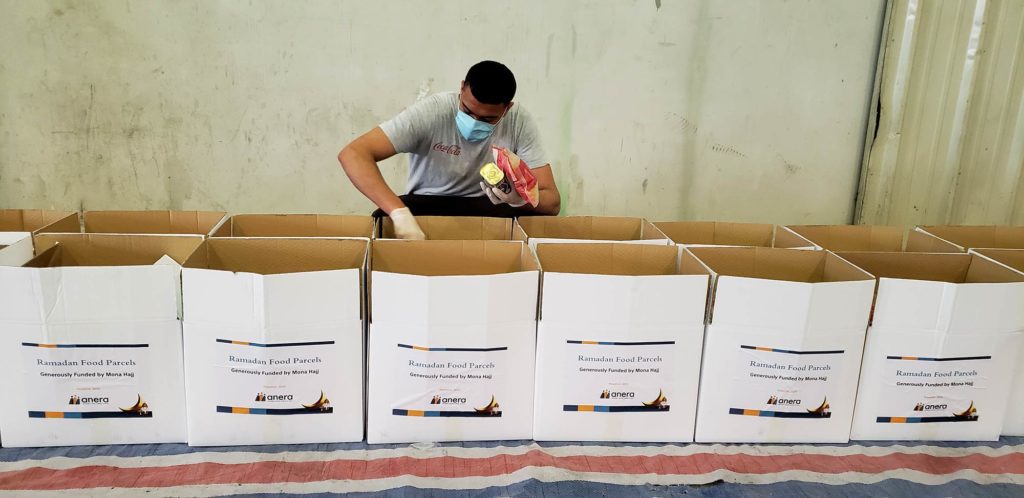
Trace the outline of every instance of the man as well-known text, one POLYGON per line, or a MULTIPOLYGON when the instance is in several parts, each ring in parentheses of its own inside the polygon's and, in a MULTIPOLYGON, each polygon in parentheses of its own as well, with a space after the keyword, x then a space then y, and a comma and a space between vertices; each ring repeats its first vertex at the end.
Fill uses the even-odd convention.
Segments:
MULTIPOLYGON (((517 84, 512 73, 505 65, 492 61, 483 61, 470 68, 459 91, 436 94, 418 101, 393 118, 354 140, 339 153, 338 160, 355 187, 392 218, 397 236, 406 239, 423 239, 424 235, 411 211, 385 182, 377 163, 398 153, 410 153, 408 193, 430 196, 487 197, 494 206, 511 206, 513 213, 557 215, 560 209, 560 198, 548 160, 542 147, 535 124, 529 114, 513 102, 517 84), (485 164, 493 161, 491 145, 503 146, 516 154, 530 167, 538 182, 540 203, 536 208, 529 206, 514 190, 509 195, 481 181, 479 170, 485 164)), ((481 215, 485 212, 466 212, 481 215)))

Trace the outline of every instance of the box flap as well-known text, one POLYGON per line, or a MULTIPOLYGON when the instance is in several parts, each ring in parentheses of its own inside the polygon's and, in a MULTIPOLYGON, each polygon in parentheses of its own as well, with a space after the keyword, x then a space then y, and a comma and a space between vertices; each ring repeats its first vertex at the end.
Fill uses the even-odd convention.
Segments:
POLYGON ((977 248, 1024 249, 1024 226, 922 226, 918 229, 956 245, 962 252, 968 249, 977 248))
POLYGON ((1016 249, 972 249, 971 252, 986 257, 1020 272, 1024 272, 1024 250, 1016 249))
POLYGON ((347 269, 363 269, 369 240, 316 238, 209 238, 184 263, 185 268, 207 269, 267 275, 347 269))
POLYGON ((44 234, 35 235, 35 245, 38 256, 24 266, 29 267, 92 266, 118 266, 153 265, 165 256, 169 256, 179 263, 184 262, 202 242, 202 237, 185 235, 175 236, 102 234, 44 234))
POLYGON ((537 252, 541 267, 545 273, 566 273, 612 275, 669 275, 682 274, 677 267, 678 251, 676 247, 657 245, 604 243, 592 244, 538 244, 537 252))
POLYGON ((979 256, 966 254, 859 252, 842 252, 838 255, 879 278, 930 281, 954 283, 991 283, 1024 282, 1024 275, 979 256))
POLYGON ((200 211, 84 211, 83 216, 85 233, 132 234, 186 234, 209 235, 225 216, 225 212, 200 211))
POLYGON ((811 242, 818 247, 834 251, 877 251, 898 252, 903 250, 906 229, 891 226, 855 225, 792 225, 785 227, 794 233, 811 242))
POLYGON ((919 227, 910 231, 907 235, 906 252, 945 253, 960 253, 965 252, 963 248, 929 233, 924 232, 919 227))
POLYGON ((373 218, 369 216, 349 215, 300 214, 241 214, 231 216, 212 236, 217 237, 353 237, 370 238, 373 234, 373 218))
POLYGON ((829 252, 755 247, 692 247, 687 250, 718 276, 730 276, 810 283, 873 280, 871 275, 829 252))
POLYGON ((440 241, 379 240, 372 243, 371 271, 427 276, 485 275, 539 270, 539 265, 529 248, 519 241, 440 241))
POLYGON ((670 222, 655 222, 654 226, 677 244, 694 245, 751 246, 771 247, 773 238, 774 226, 770 224, 742 223, 699 221, 674 221, 670 222))
MULTIPOLYGON (((415 218, 428 240, 512 240, 513 220, 508 218, 436 216, 419 216, 415 218)), ((381 222, 381 239, 395 239, 394 226, 390 217, 382 217, 381 222)))
POLYGON ((65 211, 26 209, 2 209, 0 213, 0 232, 6 231, 29 232, 66 232, 75 233, 80 231, 78 216, 77 212, 65 211))
POLYGON ((571 217, 529 216, 518 218, 518 223, 529 238, 604 240, 619 241, 663 239, 667 238, 656 227, 642 218, 624 217, 603 217, 587 216, 571 217))

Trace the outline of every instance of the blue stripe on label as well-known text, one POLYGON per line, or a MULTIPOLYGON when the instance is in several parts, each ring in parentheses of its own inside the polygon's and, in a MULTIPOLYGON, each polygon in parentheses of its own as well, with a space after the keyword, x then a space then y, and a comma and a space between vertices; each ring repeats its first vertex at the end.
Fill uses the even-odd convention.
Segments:
POLYGON ((990 356, 981 356, 959 357, 940 358, 924 357, 902 356, 887 356, 886 359, 892 360, 915 361, 932 361, 936 362, 955 361, 987 360, 993 358, 990 356))
POLYGON ((675 344, 675 341, 649 341, 633 342, 611 341, 601 341, 579 340, 567 340, 567 344, 593 345, 616 346, 636 346, 659 345, 671 345, 675 344))
POLYGON ((246 341, 236 341, 224 339, 216 339, 216 342, 221 343, 247 346, 267 348, 288 347, 308 346, 327 345, 335 344, 335 341, 322 341, 300 342, 278 343, 258 343, 246 341))
POLYGON ((843 354, 845 350, 833 350, 811 351, 803 351, 789 350, 773 348, 745 345, 741 345, 741 349, 746 349, 764 351, 788 354, 803 355, 816 355, 839 354, 843 354))
POLYGON ((69 348, 147 348, 149 344, 50 344, 38 343, 22 342, 21 346, 52 349, 69 348))
POLYGON ((509 349, 507 347, 477 348, 442 347, 432 347, 418 346, 403 344, 397 344, 398 347, 402 348, 427 351, 436 352, 479 352, 502 351, 509 349))

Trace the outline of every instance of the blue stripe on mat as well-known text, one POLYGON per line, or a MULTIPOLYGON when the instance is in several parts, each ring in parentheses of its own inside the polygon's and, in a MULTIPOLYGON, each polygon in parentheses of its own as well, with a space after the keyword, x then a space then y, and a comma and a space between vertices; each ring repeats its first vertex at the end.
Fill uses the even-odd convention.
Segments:
MULTIPOLYGON (((1024 486, 1005 484, 982 485, 971 481, 959 480, 940 485, 925 485, 897 479, 885 480, 875 484, 859 484, 831 485, 792 481, 762 485, 750 485, 720 482, 699 486, 679 485, 675 486, 647 485, 626 486, 577 481, 545 483, 532 479, 508 486, 491 487, 478 490, 451 490, 405 487, 375 493, 354 493, 306 494, 300 495, 304 497, 335 497, 342 496, 364 498, 374 497, 401 498, 417 496, 475 498, 517 496, 527 497, 540 496, 574 496, 635 498, 657 496, 728 498, 735 497, 784 497, 788 498, 886 496, 982 496, 994 498, 1018 498, 1024 494, 1024 486)), ((266 498, 273 496, 300 496, 288 494, 249 494, 240 496, 266 498)))

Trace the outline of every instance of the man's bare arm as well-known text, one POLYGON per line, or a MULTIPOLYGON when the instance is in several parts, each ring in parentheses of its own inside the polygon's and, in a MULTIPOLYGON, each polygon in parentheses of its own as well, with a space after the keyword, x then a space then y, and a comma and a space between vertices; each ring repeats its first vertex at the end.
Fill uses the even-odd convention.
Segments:
POLYGON ((539 194, 539 205, 534 208, 526 207, 537 214, 548 215, 557 215, 560 211, 560 194, 556 185, 550 164, 548 164, 531 170, 538 182, 539 194))
POLYGON ((347 175, 358 190, 385 212, 389 214, 396 209, 404 207, 403 202, 387 184, 384 179, 377 163, 395 155, 397 151, 380 127, 376 127, 345 146, 339 154, 338 159, 347 175))

